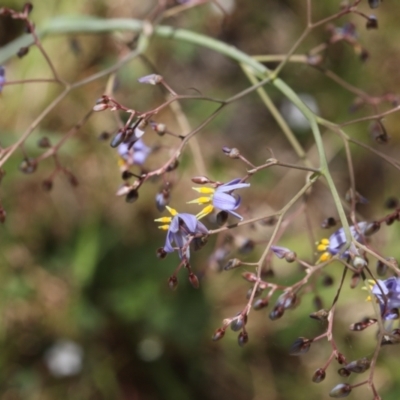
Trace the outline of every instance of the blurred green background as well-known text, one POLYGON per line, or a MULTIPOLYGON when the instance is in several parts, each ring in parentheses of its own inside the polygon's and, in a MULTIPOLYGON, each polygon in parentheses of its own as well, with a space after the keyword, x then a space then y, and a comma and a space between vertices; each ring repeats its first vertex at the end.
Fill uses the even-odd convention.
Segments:
MULTIPOLYGON (((18 150, 5 165, 6 174, 0 186, 1 201, 8 218, 0 228, 0 400, 39 399, 155 399, 308 400, 327 399, 329 390, 340 381, 335 362, 328 370, 326 380, 320 384, 311 383, 311 374, 325 363, 330 353, 329 343, 318 341, 304 357, 288 356, 288 349, 298 336, 312 337, 324 332, 324 326, 308 317, 313 308, 314 294, 305 292, 301 304, 278 321, 269 321, 269 311, 251 312, 248 327, 250 342, 242 349, 237 344, 237 334, 228 330, 224 340, 212 343, 211 336, 225 318, 234 316, 246 303, 247 283, 240 278, 241 271, 220 273, 209 267, 209 258, 217 241, 212 237, 206 247, 194 255, 193 269, 200 278, 200 290, 193 290, 182 270, 177 291, 171 292, 166 282, 180 261, 175 253, 160 261, 155 250, 164 244, 165 236, 152 221, 160 216, 153 199, 164 183, 159 179, 143 185, 138 201, 131 205, 114 195, 121 182, 116 151, 98 137, 103 132, 116 132, 116 121, 111 112, 96 113, 60 150, 60 162, 76 176, 80 185, 72 187, 66 175, 56 175, 52 191, 42 190, 42 181, 50 176, 55 166, 52 159, 43 160, 34 175, 24 175, 17 169, 24 156, 36 157, 43 152, 36 144, 45 135, 54 144, 94 106, 96 99, 103 94, 108 80, 103 78, 75 90, 43 120, 24 144, 24 153, 18 150)), ((199 211, 185 202, 194 198, 190 177, 206 172, 210 178, 225 181, 245 174, 245 165, 226 159, 221 151, 222 146, 238 147, 253 163, 261 164, 270 156, 269 147, 281 161, 296 162, 296 156, 268 111, 254 93, 231 105, 199 135, 198 141, 207 171, 198 171, 191 148, 186 148, 180 168, 168 175, 173 185, 171 205, 186 213, 199 211)), ((209 4, 190 9, 162 22, 171 25, 209 34, 252 54, 285 54, 305 27, 305 1, 233 0, 220 3, 230 11, 225 19, 209 4)), ((367 32, 364 20, 351 14, 338 21, 339 26, 351 20, 358 29, 360 43, 370 52, 370 58, 364 63, 345 42, 329 47, 325 65, 345 80, 373 95, 398 91, 400 79, 400 33, 398 26, 399 4, 387 1, 376 11, 381 29, 367 32)), ((227 98, 249 85, 238 65, 211 51, 174 41, 154 38, 145 56, 178 94, 199 94, 227 98)), ((72 83, 114 64, 133 33, 47 37, 43 44, 61 77, 72 83)), ((349 110, 356 97, 307 64, 290 64, 283 70, 282 77, 296 92, 311 95, 324 118, 337 123, 372 114, 367 106, 350 115, 349 110)), ((0 99, 1 130, 0 143, 3 147, 13 144, 60 90, 55 84, 34 83, 5 86, 0 99)), ((386 214, 385 201, 389 196, 399 196, 398 172, 376 155, 352 145, 357 190, 371 202, 358 209, 365 219, 379 218, 386 214)), ((35 0, 31 16, 38 28, 57 15, 82 14, 108 18, 129 17, 143 19, 155 7, 156 1, 124 0, 35 0)), ((372 355, 375 343, 375 331, 352 334, 347 326, 374 312, 359 287, 351 291, 347 285, 339 303, 335 333, 340 349, 350 360, 372 355)), ((251 190, 242 193, 247 215, 261 215, 283 206, 304 182, 305 176, 274 168, 253 178, 251 190)), ((152 72, 148 63, 139 58, 118 70, 115 97, 124 105, 144 111, 160 105, 166 98, 160 89, 137 83, 137 78, 152 72)), ((385 400, 397 400, 400 387, 400 370, 397 365, 398 348, 383 348, 376 372, 376 383, 385 400)), ((368 132, 368 121, 346 127, 347 134, 399 160, 399 117, 394 113, 383 120, 391 139, 389 146, 376 144, 368 132)), ((8 80, 43 78, 52 76, 38 49, 32 48, 27 56, 10 60, 5 66, 8 80)), ((320 184, 310 197, 309 218, 315 228, 316 239, 327 234, 318 228, 323 218, 336 215, 329 193, 320 184)), ((332 173, 342 197, 349 186, 344 150, 338 137, 324 132, 332 157, 332 173)), ((312 262, 314 248, 305 237, 306 220, 297 220, 281 242, 312 262)), ((259 244, 251 254, 238 256, 248 261, 257 261, 273 228, 258 225, 238 230, 237 242, 250 238, 259 244)), ((146 162, 146 169, 156 168, 168 159, 170 149, 178 143, 172 138, 162 139, 149 130, 144 137, 145 143, 162 147, 146 162)), ((374 236, 375 247, 384 255, 398 257, 399 228, 395 225, 374 236)), ((199 125, 216 106, 205 102, 182 102, 182 109, 192 127, 199 125)), ((274 280, 288 286, 304 276, 297 266, 276 263, 274 280)), ((0 45, 5 45, 23 33, 21 22, 0 17, 0 45)), ((328 17, 339 9, 340 1, 314 2, 313 19, 328 17)), ((299 54, 329 39, 325 25, 320 27, 300 46, 299 54)), ((320 278, 313 284, 327 307, 336 293, 335 285, 326 288, 320 278)), ((173 113, 167 109, 156 117, 173 131, 182 133, 173 113)), ((307 150, 313 145, 308 127, 293 126, 298 139, 307 150)), ((3 0, 2 5, 21 10, 24 1, 3 0)), ((271 90, 270 95, 279 109, 285 102, 280 94, 271 90)), ((373 398, 366 388, 359 388, 352 398, 373 398)), ((328 269, 336 284, 340 277, 341 267, 328 269)), ((366 0, 359 8, 370 14, 366 0)))

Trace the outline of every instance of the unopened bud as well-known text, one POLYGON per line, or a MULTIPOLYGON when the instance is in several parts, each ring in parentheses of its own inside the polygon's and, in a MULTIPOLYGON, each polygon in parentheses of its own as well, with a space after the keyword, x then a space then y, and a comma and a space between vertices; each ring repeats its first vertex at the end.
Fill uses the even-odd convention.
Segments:
POLYGON ((110 146, 114 148, 118 147, 124 140, 125 138, 125 132, 121 131, 118 131, 115 135, 111 141, 110 146))
POLYGON ((352 389, 350 385, 342 383, 337 385, 329 392, 329 396, 335 398, 341 398, 346 397, 350 394, 352 389))
POLYGON ((269 299, 267 298, 263 298, 265 299, 259 299, 254 302, 253 307, 254 310, 260 310, 268 306, 269 303, 269 299))
POLYGON ((319 311, 312 313, 309 315, 311 319, 312 318, 321 321, 326 321, 329 315, 329 313, 328 311, 324 309, 320 309, 319 311))
POLYGON ((368 0, 369 5, 371 9, 374 9, 379 7, 381 0, 368 0))
POLYGON ((97 112, 105 110, 109 107, 108 104, 102 103, 98 103, 100 104, 96 104, 93 108, 93 111, 97 112))
POLYGON ((242 277, 249 282, 253 283, 257 281, 258 278, 257 278, 256 274, 248 272, 246 272, 242 274, 242 277))
POLYGON ((165 251, 163 247, 159 248, 158 247, 156 254, 158 258, 163 259, 167 256, 167 252, 165 251))
POLYGON ((154 74, 149 74, 151 75, 147 75, 138 79, 138 82, 141 83, 155 85, 159 84, 163 79, 164 78, 160 75, 154 74))
POLYGON ((137 190, 135 189, 131 189, 127 194, 125 198, 125 201, 128 203, 132 203, 136 201, 139 197, 139 194, 137 190))
POLYGON ((284 308, 284 309, 288 309, 292 307, 296 302, 296 298, 297 298, 296 294, 292 292, 285 292, 279 296, 276 303, 276 306, 280 306, 284 308))
POLYGON ((291 251, 285 254, 285 260, 289 263, 291 263, 295 261, 297 257, 297 254, 295 252, 291 251))
POLYGON ((168 280, 168 285, 171 290, 175 290, 177 288, 178 284, 178 280, 176 276, 174 275, 172 275, 168 280))
POLYGON ((215 331, 213 337, 212 335, 212 340, 215 341, 217 341, 223 338, 225 334, 225 329, 220 328, 215 331))
POLYGON ((379 231, 380 227, 380 222, 374 221, 370 223, 369 223, 364 230, 363 233, 366 236, 370 236, 379 231))
POLYGON ((179 165, 179 161, 176 159, 172 161, 168 166, 166 170, 168 172, 170 172, 176 169, 179 165))
POLYGON ((350 325, 350 330, 355 331, 361 331, 376 323, 378 321, 375 319, 370 318, 366 318, 361 321, 350 325))
POLYGON ((324 369, 320 368, 318 369, 317 369, 313 375, 312 380, 314 383, 318 383, 322 382, 325 378, 326 377, 326 373, 324 369))
POLYGON ((304 337, 298 337, 292 345, 289 352, 290 355, 295 355, 295 356, 304 354, 308 352, 310 348, 312 342, 311 340, 304 337))
POLYGON ((51 143, 49 139, 46 137, 42 137, 38 142, 38 144, 37 142, 38 147, 43 148, 47 148, 51 147, 51 143))
POLYGON ((248 336, 247 332, 240 332, 238 336, 238 343, 240 347, 242 347, 246 344, 247 344, 249 339, 248 336))
POLYGON ((150 124, 152 129, 160 136, 163 136, 166 132, 166 125, 162 123, 157 123, 151 122, 150 124))
MULTIPOLYGON (((373 122, 372 122, 369 127, 369 131, 371 136, 376 142, 380 144, 384 144, 388 143, 390 138, 381 120, 377 120, 373 122)), ((369 18, 367 24, 370 21, 369 18)))
POLYGON ((351 371, 350 371, 346 368, 343 367, 338 370, 338 374, 342 377, 349 377, 351 375, 351 371))
POLYGON ((269 317, 271 320, 275 320, 281 318, 283 316, 284 312, 284 308, 281 306, 277 306, 270 312, 269 317))
POLYGON ((239 314, 236 319, 232 320, 230 326, 233 332, 234 331, 238 331, 242 329, 243 327, 247 322, 247 315, 245 314, 246 315, 239 314))
POLYGON ((349 371, 355 373, 362 373, 368 370, 370 366, 370 361, 368 358, 364 357, 363 358, 351 362, 346 365, 345 368, 349 371))
POLYGON ((378 276, 382 276, 381 277, 386 275, 388 268, 388 266, 384 263, 382 261, 378 260, 376 266, 376 271, 378 276))
POLYGON ((222 268, 226 271, 227 271, 235 268, 241 265, 242 265, 242 263, 239 259, 235 258, 233 259, 228 260, 227 264, 222 268))
POLYGON ((21 163, 19 167, 20 171, 26 174, 30 174, 35 172, 37 168, 37 162, 35 159, 27 158, 26 157, 21 163))
POLYGON ((196 176, 191 178, 191 181, 196 184, 208 184, 212 182, 210 179, 205 176, 196 176))
POLYGON ((198 289, 199 287, 199 281, 197 277, 194 273, 191 272, 189 275, 189 281, 193 288, 198 289))
POLYGON ((375 15, 370 15, 367 20, 366 25, 366 29, 377 29, 378 27, 378 21, 375 15))
POLYGON ((20 59, 21 58, 25 56, 29 51, 29 47, 22 47, 18 50, 17 55, 20 59))

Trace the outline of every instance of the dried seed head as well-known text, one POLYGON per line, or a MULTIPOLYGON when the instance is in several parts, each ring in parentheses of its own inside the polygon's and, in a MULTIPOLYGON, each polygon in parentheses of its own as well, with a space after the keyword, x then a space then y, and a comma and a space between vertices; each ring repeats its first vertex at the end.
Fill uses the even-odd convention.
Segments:
POLYGON ((178 280, 176 276, 174 275, 172 275, 168 280, 168 285, 171 290, 176 290, 176 289, 178 285, 178 280))
POLYGON ((269 303, 269 299, 267 298, 263 298, 265 299, 259 299, 254 302, 253 307, 254 310, 260 310, 268 306, 269 303))
POLYGON ((242 277, 249 282, 253 283, 257 281, 257 279, 258 279, 256 274, 248 272, 246 272, 242 274, 242 277))
POLYGON ((325 378, 326 377, 326 373, 324 369, 320 368, 318 368, 313 375, 312 380, 314 383, 318 383, 322 382, 325 378))
POLYGON ((248 336, 247 332, 240 332, 238 336, 238 343, 240 347, 242 347, 246 344, 247 344, 249 339, 248 336))
POLYGON ((295 341, 291 346, 289 353, 291 355, 295 355, 295 356, 304 354, 308 352, 310 348, 312 342, 311 340, 304 337, 300 337, 295 340, 295 341))
POLYGON ((341 398, 346 397, 350 394, 352 389, 350 385, 342 383, 337 385, 329 392, 329 396, 335 398, 341 398))
POLYGON ((225 334, 225 329, 221 328, 220 328, 215 331, 213 337, 212 335, 212 340, 215 341, 217 341, 223 338, 225 334))
POLYGON ((351 372, 356 373, 362 373, 368 370, 370 366, 370 360, 369 360, 365 357, 362 358, 351 362, 346 365, 345 368, 346 369, 351 372))
POLYGON ((193 288, 198 289, 199 287, 199 281, 197 277, 194 273, 190 272, 192 273, 189 273, 189 281, 193 288))

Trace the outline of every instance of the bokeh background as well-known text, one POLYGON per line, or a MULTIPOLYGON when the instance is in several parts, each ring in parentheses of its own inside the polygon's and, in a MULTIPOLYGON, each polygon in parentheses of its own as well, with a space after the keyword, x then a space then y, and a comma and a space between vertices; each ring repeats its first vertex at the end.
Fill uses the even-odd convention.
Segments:
MULTIPOLYGON (((96 113, 60 150, 59 161, 75 175, 80 185, 75 187, 62 172, 54 178, 52 191, 43 190, 43 180, 48 179, 55 167, 52 159, 42 161, 34 174, 22 174, 18 167, 25 156, 36 158, 44 151, 36 145, 44 135, 56 144, 93 106, 108 82, 103 78, 75 90, 43 120, 24 144, 24 152, 18 150, 5 165, 0 189, 1 201, 8 217, 0 227, 0 400, 39 399, 140 399, 153 400, 218 399, 245 400, 327 399, 329 390, 344 379, 337 374, 338 364, 332 364, 323 383, 311 383, 311 375, 328 359, 331 350, 326 342, 317 343, 302 357, 288 356, 288 349, 298 336, 312 337, 324 331, 324 326, 308 317, 313 310, 316 291, 327 307, 333 299, 342 269, 335 264, 315 282, 315 293, 304 292, 301 304, 278 321, 270 321, 267 311, 251 312, 248 327, 250 341, 243 349, 237 345, 237 334, 228 330, 224 339, 213 343, 210 338, 223 319, 233 316, 245 306, 248 284, 239 277, 242 271, 222 272, 210 267, 209 258, 218 243, 215 237, 193 257, 193 269, 200 278, 200 290, 193 290, 182 270, 177 291, 170 291, 166 283, 179 261, 175 253, 160 261, 155 253, 166 238, 153 221, 160 216, 153 200, 163 184, 162 179, 146 183, 134 205, 114 195, 121 182, 117 152, 98 137, 104 132, 116 132, 116 120, 110 112, 96 113)), ((210 178, 225 181, 245 174, 246 166, 223 155, 222 146, 236 147, 255 164, 263 163, 273 149, 275 157, 287 162, 296 162, 297 158, 268 110, 254 93, 227 107, 196 139, 207 170, 199 172, 195 147, 185 149, 179 168, 167 176, 172 184, 171 205, 182 211, 199 211, 185 202, 195 197, 190 177, 206 172, 210 178)), ((165 91, 136 82, 139 77, 157 70, 177 92, 226 98, 249 86, 239 66, 210 50, 155 37, 146 54, 147 60, 138 59, 119 69, 114 95, 124 105, 144 111, 163 103, 165 91)), ((305 1, 233 0, 220 2, 228 11, 226 18, 209 3, 166 19, 163 23, 212 35, 251 54, 285 54, 303 31, 306 18, 305 1)), ((332 23, 341 26, 350 20, 356 25, 360 42, 371 56, 364 62, 347 43, 338 43, 328 48, 324 65, 350 83, 375 96, 400 89, 400 32, 398 28, 399 4, 387 0, 375 12, 379 21, 379 30, 365 30, 365 20, 352 14, 332 23)), ((134 34, 121 32, 110 34, 48 37, 42 42, 61 77, 72 83, 114 64, 134 34)), ((321 116, 336 123, 372 114, 372 108, 364 107, 350 113, 356 96, 308 65, 295 63, 285 67, 281 77, 316 108, 321 116)), ((3 147, 13 144, 61 89, 55 84, 34 83, 5 86, 0 99, 1 130, 0 143, 3 147)), ((379 218, 388 213, 386 199, 399 196, 398 171, 367 150, 352 145, 357 190, 370 201, 358 209, 363 219, 379 218)), ((108 18, 129 17, 143 19, 155 8, 156 1, 122 0, 35 0, 31 17, 39 28, 58 15, 82 14, 108 18)), ((248 191, 243 191, 243 212, 246 217, 266 214, 283 206, 303 183, 306 175, 281 169, 270 169, 255 176, 248 191)), ((347 282, 339 304, 334 333, 341 350, 350 360, 373 355, 376 332, 351 333, 347 326, 374 312, 360 286, 351 291, 347 282)), ((306 238, 307 221, 313 226, 315 239, 328 235, 319 228, 323 219, 337 214, 327 189, 318 183, 309 198, 307 219, 297 218, 280 242, 310 261, 315 260, 313 241, 306 238)), ((400 386, 397 346, 383 348, 376 371, 376 382, 385 400, 397 399, 400 386)), ((376 143, 368 131, 369 121, 345 127, 349 135, 399 160, 399 118, 396 113, 382 120, 391 138, 388 145, 376 143)), ((7 80, 46 78, 52 74, 36 47, 23 59, 13 58, 5 64, 7 80)), ((257 224, 238 230, 235 237, 241 259, 257 261, 273 228, 257 224), (251 252, 240 254, 240 246, 250 238, 256 244, 251 252)), ((342 197, 350 186, 342 142, 331 133, 324 132, 332 173, 342 197)), ((278 91, 268 92, 306 150, 312 149, 313 139, 308 129, 278 91)), ((157 149, 144 164, 147 169, 161 166, 178 142, 173 138, 161 138, 149 130, 143 140, 157 149)), ((373 245, 382 255, 398 257, 399 227, 386 227, 374 237, 373 245)), ((181 103, 182 113, 193 128, 202 122, 216 106, 199 100, 181 103)), ((295 264, 276 263, 274 280, 288 286, 304 276, 295 264)), ((0 45, 5 45, 23 33, 21 22, 0 17, 0 45)), ((299 48, 299 55, 328 40, 326 25, 314 30, 299 48)), ((315 20, 334 14, 339 8, 340 1, 313 2, 315 20)), ((156 117, 174 132, 183 133, 174 113, 168 108, 156 117)), ((24 1, 3 0, 1 5, 21 10, 24 1)), ((359 388, 352 398, 373 398, 367 389, 359 388)), ((371 14, 366 0, 359 9, 371 14)))

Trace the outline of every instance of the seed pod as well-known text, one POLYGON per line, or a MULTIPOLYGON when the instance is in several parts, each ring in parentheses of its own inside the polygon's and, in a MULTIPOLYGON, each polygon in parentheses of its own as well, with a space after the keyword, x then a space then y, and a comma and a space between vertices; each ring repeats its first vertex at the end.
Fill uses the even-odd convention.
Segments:
POLYGON ((341 398, 346 397, 350 394, 352 389, 350 385, 342 383, 337 385, 329 392, 329 396, 335 398, 341 398))
POLYGON ((265 299, 259 299, 254 302, 253 307, 254 310, 260 310, 268 306, 269 303, 269 299, 267 298, 263 298, 265 299))
POLYGON ((299 337, 291 346, 289 353, 290 355, 294 355, 295 356, 304 354, 308 352, 310 348, 312 342, 311 340, 304 337, 299 337))
POLYGON ((219 328, 215 331, 215 332, 213 336, 212 335, 212 339, 213 341, 217 341, 223 338, 225 334, 225 329, 219 328))
POLYGON ((368 370, 370 366, 370 360, 369 360, 365 357, 362 358, 351 362, 346 365, 345 368, 347 370, 354 373, 362 373, 368 370))
POLYGON ((313 375, 312 380, 314 383, 318 383, 322 382, 325 378, 326 377, 326 373, 324 369, 320 368, 318 369, 317 369, 313 375))
POLYGON ((178 280, 176 276, 174 275, 172 275, 168 280, 168 285, 171 290, 176 290, 176 289, 178 285, 178 280))
POLYGON ((191 284, 193 288, 198 289, 199 287, 199 281, 197 277, 194 273, 191 272, 189 275, 189 281, 191 284))
POLYGON ((242 347, 246 344, 247 344, 249 339, 248 336, 247 332, 240 332, 238 336, 238 343, 240 347, 242 347))

